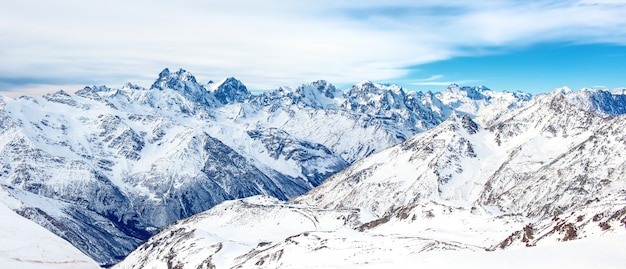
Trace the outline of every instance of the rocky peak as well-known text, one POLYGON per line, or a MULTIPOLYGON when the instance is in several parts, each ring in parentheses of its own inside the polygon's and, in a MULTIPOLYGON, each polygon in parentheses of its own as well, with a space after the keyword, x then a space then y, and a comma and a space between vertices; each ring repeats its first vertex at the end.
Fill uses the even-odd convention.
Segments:
POLYGON ((455 132, 459 130, 464 130, 471 135, 477 133, 481 127, 473 120, 470 115, 455 112, 451 115, 441 125, 442 127, 449 126, 447 129, 454 130, 455 132))
POLYGON ((573 92, 567 88, 560 88, 550 93, 544 98, 539 101, 540 105, 547 105, 547 107, 555 112, 560 113, 571 110, 571 109, 578 110, 582 109, 577 106, 567 101, 566 96, 573 92))
POLYGON ((223 104, 235 103, 239 102, 243 102, 249 98, 251 94, 246 87, 242 82, 233 77, 229 77, 222 82, 214 91, 213 93, 217 99, 223 104))
POLYGON ((484 94, 485 91, 490 91, 490 89, 485 86, 460 86, 457 84, 450 84, 445 91, 450 93, 448 94, 452 94, 468 98, 472 100, 478 100, 487 99, 490 97, 484 94))
POLYGON ((129 82, 128 82, 122 86, 123 89, 138 90, 143 90, 144 88, 140 86, 133 84, 129 82))
POLYGON ((44 95, 43 98, 50 102, 52 102, 69 105, 70 106, 78 107, 78 103, 74 100, 70 94, 62 90, 53 93, 49 93, 44 95))
POLYGON ((156 81, 152 85, 150 89, 164 91, 162 90, 170 89, 181 93, 186 98, 192 101, 209 106, 213 106, 216 102, 215 98, 207 91, 205 87, 198 83, 193 75, 189 72, 183 69, 179 69, 177 72, 173 73, 166 67, 159 75, 156 81))
POLYGON ((373 106, 387 110, 401 106, 405 102, 406 94, 402 88, 396 85, 375 84, 370 81, 366 81, 353 86, 345 94, 352 107, 356 107, 367 104, 369 106, 373 105, 373 106))
POLYGON ((195 84, 201 87, 197 88, 204 88, 198 84, 194 76, 189 72, 183 69, 179 69, 177 72, 173 73, 166 67, 162 72, 159 73, 159 76, 156 81, 152 84, 151 89, 157 89, 162 90, 166 88, 175 89, 173 90, 185 89, 185 86, 195 84))
POLYGON ((466 115, 463 115, 461 118, 461 122, 464 129, 470 134, 474 134, 478 132, 479 131, 479 127, 477 123, 472 120, 470 116, 466 115))
POLYGON ((326 97, 333 99, 331 98, 341 97, 343 94, 343 92, 330 83, 324 80, 317 80, 319 81, 312 82, 310 85, 315 88, 326 97))
POLYGON ((91 95, 95 94, 94 88, 89 86, 85 86, 84 88, 75 92, 76 95, 81 96, 93 96, 91 95))
POLYGON ((77 96, 92 100, 103 103, 110 107, 110 108, 117 109, 114 104, 113 104, 109 101, 101 97, 98 93, 98 92, 102 92, 111 91, 111 89, 105 86, 93 86, 91 87, 87 86, 82 89, 78 91, 75 93, 77 96))
POLYGON ((383 91, 372 82, 370 81, 365 81, 351 87, 347 92, 348 97, 349 96, 363 96, 369 94, 379 94, 383 91))
POLYGON ((338 90, 331 84, 323 80, 319 80, 308 84, 304 84, 300 86, 293 91, 286 94, 292 98, 294 103, 301 103, 308 106, 316 108, 336 108, 338 102, 337 100, 343 96, 342 91, 338 90))

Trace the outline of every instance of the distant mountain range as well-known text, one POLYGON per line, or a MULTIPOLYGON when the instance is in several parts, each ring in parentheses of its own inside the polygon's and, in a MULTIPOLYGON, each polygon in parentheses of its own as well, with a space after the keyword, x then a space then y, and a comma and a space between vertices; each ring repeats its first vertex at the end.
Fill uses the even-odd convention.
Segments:
POLYGON ((406 245, 409 253, 440 249, 492 249, 518 244, 537 244, 548 238, 566 240, 610 230, 626 223, 624 167, 624 118, 626 95, 622 92, 559 89, 549 94, 536 95, 493 91, 486 88, 451 85, 440 93, 407 91, 399 86, 364 82, 342 91, 325 81, 253 94, 235 77, 202 85, 186 70, 163 70, 149 89, 130 84, 116 90, 103 86, 86 87, 76 93, 58 92, 38 97, 0 98, 0 200, 13 210, 63 238, 103 266, 114 265, 145 241, 120 267, 173 266, 184 261, 198 261, 198 266, 273 264, 291 261, 288 254, 305 244, 319 250, 342 246, 355 255, 354 263, 381 256, 374 248, 381 237, 393 252, 406 245), (466 234, 478 230, 474 237, 441 238, 451 234, 466 234), (438 223, 465 223, 461 226, 442 226, 438 223), (364 247, 372 250, 356 255, 364 247))

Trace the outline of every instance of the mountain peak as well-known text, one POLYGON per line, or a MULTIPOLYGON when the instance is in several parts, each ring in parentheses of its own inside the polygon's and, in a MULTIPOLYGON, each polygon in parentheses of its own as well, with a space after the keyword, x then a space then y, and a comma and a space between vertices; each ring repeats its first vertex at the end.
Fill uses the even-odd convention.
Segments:
POLYGON ((355 86, 360 87, 366 86, 367 85, 372 86, 375 84, 371 81, 369 80, 365 80, 363 81, 362 81, 356 84, 355 86))
POLYGON ((451 116, 443 123, 441 124, 445 126, 446 123, 449 123, 449 125, 456 126, 452 128, 454 129, 464 129, 467 133, 471 135, 477 133, 480 129, 479 125, 468 115, 464 113, 453 112, 451 116))
POLYGON ((176 90, 182 89, 186 89, 185 85, 186 86, 197 86, 192 88, 200 89, 204 87, 198 84, 194 76, 189 72, 181 68, 177 72, 173 73, 167 68, 166 68, 158 74, 159 76, 156 81, 152 84, 151 89, 157 89, 162 90, 168 88, 176 90))
POLYGON ((176 91, 182 94, 186 98, 194 102, 212 106, 216 102, 213 96, 208 92, 206 88, 197 82, 195 77, 189 72, 181 68, 176 72, 172 73, 167 67, 159 75, 159 76, 149 89, 154 90, 158 90, 162 91, 168 89, 176 91))
POLYGON ((461 87, 458 84, 454 83, 451 84, 445 89, 449 90, 458 89, 461 87))
POLYGON ((342 91, 337 89, 334 85, 325 80, 319 80, 314 82, 310 83, 310 86, 314 87, 317 91, 321 93, 326 97, 332 99, 337 97, 341 97, 343 95, 342 91))
POLYGON ((229 77, 217 86, 213 92, 217 100, 219 100, 222 104, 226 104, 240 102, 244 102, 251 94, 245 85, 240 81, 233 77, 229 77))
POLYGON ((128 82, 122 86, 122 89, 139 90, 144 89, 143 87, 133 84, 129 82, 128 82))
POLYGON ((559 88, 557 88, 551 93, 554 94, 560 94, 564 95, 572 92, 572 91, 569 87, 565 86, 559 88))
POLYGON ((351 96, 353 98, 359 96, 360 99, 367 99, 374 96, 387 94, 390 93, 397 96, 401 96, 403 98, 407 95, 403 88, 395 84, 386 84, 374 83, 370 81, 365 81, 352 86, 346 93, 347 96, 351 96))
POLYGON ((461 118, 461 124, 466 131, 470 134, 474 134, 478 132, 479 130, 479 125, 475 122, 473 121, 469 115, 462 115, 461 118))
POLYGON ((78 103, 74 100, 70 94, 63 90, 59 90, 59 91, 52 93, 48 93, 44 95, 43 94, 43 98, 47 100, 47 101, 65 104, 73 106, 78 106, 78 103))
POLYGON ((372 93, 379 93, 382 91, 381 90, 376 84, 371 81, 364 81, 357 84, 350 88, 350 92, 372 93))
POLYGON ((167 67, 163 69, 159 74, 159 78, 164 77, 165 77, 169 76, 170 72, 169 67, 168 69, 167 67))
POLYGON ((446 92, 450 92, 450 93, 459 95, 474 100, 480 100, 488 98, 489 97, 483 93, 486 91, 490 91, 488 90, 490 89, 485 86, 460 86, 457 84, 451 84, 446 90, 446 92))
POLYGON ((172 73, 169 69, 170 68, 164 68, 164 70, 160 72, 157 81, 162 80, 168 80, 177 79, 183 81, 189 81, 196 82, 195 78, 190 72, 186 70, 181 68, 177 71, 172 73))
POLYGON ((339 90, 333 85, 324 80, 319 80, 307 84, 303 84, 294 89, 292 88, 281 88, 277 91, 290 99, 292 104, 304 105, 310 107, 322 109, 327 108, 336 108, 340 101, 335 98, 343 96, 343 92, 339 90))

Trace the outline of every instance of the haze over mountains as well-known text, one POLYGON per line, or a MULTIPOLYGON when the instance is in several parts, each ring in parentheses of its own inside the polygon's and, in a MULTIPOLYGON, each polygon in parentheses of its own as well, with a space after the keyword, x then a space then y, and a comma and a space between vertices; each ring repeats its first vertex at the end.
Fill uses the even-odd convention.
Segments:
POLYGON ((343 91, 324 81, 252 95, 241 81, 233 78, 201 84, 186 70, 171 71, 165 68, 149 89, 129 84, 117 90, 95 85, 71 94, 61 91, 40 97, 0 98, 0 179, 3 204, 63 238, 103 266, 116 264, 142 243, 118 268, 184 266, 191 268, 275 266, 297 267, 340 250, 343 258, 329 259, 329 264, 349 265, 381 262, 384 256, 398 257, 439 250, 466 250, 477 251, 611 234, 624 234, 626 221, 626 150, 624 118, 626 99, 624 92, 559 89, 549 94, 537 95, 493 91, 483 87, 461 87, 453 84, 440 93, 407 91, 397 86, 363 82, 343 91))

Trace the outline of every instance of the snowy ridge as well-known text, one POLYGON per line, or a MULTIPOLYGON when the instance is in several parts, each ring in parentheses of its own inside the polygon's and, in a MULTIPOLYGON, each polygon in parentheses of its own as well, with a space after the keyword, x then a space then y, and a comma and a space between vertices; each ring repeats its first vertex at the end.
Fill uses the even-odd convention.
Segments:
POLYGON ((590 89, 586 88, 579 91, 570 91, 570 93, 566 94, 566 98, 569 102, 578 106, 585 110, 596 113, 615 116, 626 112, 626 95, 623 90, 619 91, 611 92, 607 90, 599 89, 590 89))

